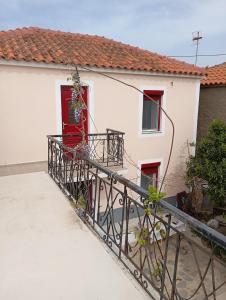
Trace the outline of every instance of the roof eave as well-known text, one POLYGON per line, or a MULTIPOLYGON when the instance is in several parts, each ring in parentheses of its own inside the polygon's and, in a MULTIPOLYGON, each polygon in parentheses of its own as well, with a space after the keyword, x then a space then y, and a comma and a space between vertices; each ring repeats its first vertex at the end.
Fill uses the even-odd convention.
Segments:
MULTIPOLYGON (((89 68, 93 70, 97 70, 102 72, 111 73, 127 74, 138 75, 159 76, 164 77, 168 77, 191 78, 200 79, 200 80, 204 78, 204 74, 193 74, 171 72, 149 71, 137 70, 133 70, 118 68, 105 68, 86 66, 89 68)), ((0 59, 0 65, 14 66, 21 67, 45 68, 50 69, 58 69, 72 71, 75 67, 75 65, 69 64, 65 64, 45 63, 33 61, 32 62, 22 61, 10 60, 0 59)), ((77 66, 80 71, 88 72, 81 67, 83 66, 77 66)))
POLYGON ((205 88, 218 87, 225 87, 226 86, 226 82, 223 82, 219 83, 206 83, 202 84, 201 82, 201 88, 205 88))

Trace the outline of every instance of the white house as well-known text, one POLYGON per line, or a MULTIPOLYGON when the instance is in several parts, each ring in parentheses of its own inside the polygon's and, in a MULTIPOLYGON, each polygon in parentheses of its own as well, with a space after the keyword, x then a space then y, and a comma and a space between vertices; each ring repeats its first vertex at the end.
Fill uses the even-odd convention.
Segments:
POLYGON ((94 133, 97 127, 99 132, 105 132, 106 128, 111 128, 124 132, 126 156, 124 162, 124 175, 140 184, 145 184, 145 179, 141 176, 140 168, 146 174, 152 177, 153 181, 158 185, 164 173, 168 158, 172 133, 171 124, 162 112, 160 106, 164 108, 175 124, 175 136, 172 156, 164 188, 168 196, 184 190, 184 179, 185 161, 187 157, 187 144, 196 140, 196 136, 200 83, 203 73, 202 69, 189 64, 102 37, 62 32, 31 27, 0 32, 0 135, 1 139, 0 156, 0 171, 4 173, 5 169, 12 165, 17 168, 20 163, 21 168, 27 166, 37 167, 47 160, 47 144, 46 135, 67 133, 70 123, 68 103, 71 93, 70 87, 71 82, 66 80, 77 65, 79 69, 81 80, 85 88, 85 97, 88 108, 86 129, 88 133, 94 133), (159 106, 135 90, 94 72, 82 69, 87 67, 94 71, 103 72, 136 87, 152 97, 159 106))

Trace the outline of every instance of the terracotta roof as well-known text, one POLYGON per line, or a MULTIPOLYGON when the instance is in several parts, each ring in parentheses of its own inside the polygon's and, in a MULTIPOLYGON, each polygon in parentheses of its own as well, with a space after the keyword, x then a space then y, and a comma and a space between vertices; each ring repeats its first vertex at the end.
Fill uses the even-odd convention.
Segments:
POLYGON ((175 74, 204 75, 204 70, 193 65, 173 59, 135 47, 112 40, 104 37, 63 32, 33 27, 4 31, 0 31, 0 59, 31 62, 38 62, 60 64, 76 64, 82 66, 134 70, 169 73, 175 74))
POLYGON ((207 73, 207 76, 201 81, 202 86, 219 85, 226 85, 226 62, 223 63, 206 69, 207 73))

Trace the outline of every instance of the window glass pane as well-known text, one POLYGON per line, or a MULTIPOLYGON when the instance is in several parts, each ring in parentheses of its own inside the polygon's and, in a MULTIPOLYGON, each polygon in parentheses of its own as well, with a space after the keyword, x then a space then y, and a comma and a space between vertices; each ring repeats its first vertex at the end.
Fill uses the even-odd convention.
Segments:
POLYGON ((158 101, 155 101, 155 104, 153 101, 147 100, 143 100, 143 110, 142 129, 145 130, 158 130, 158 115, 159 110, 158 101))
POLYGON ((73 106, 74 102, 73 103, 71 99, 70 101, 67 102, 68 106, 68 123, 71 124, 76 125, 80 123, 80 115, 75 113, 77 112, 76 111, 73 106))
POLYGON ((157 181, 156 183, 157 177, 158 176, 154 173, 152 174, 147 174, 143 175, 142 173, 141 178, 141 187, 145 189, 148 189, 149 185, 156 187, 157 185, 157 181))

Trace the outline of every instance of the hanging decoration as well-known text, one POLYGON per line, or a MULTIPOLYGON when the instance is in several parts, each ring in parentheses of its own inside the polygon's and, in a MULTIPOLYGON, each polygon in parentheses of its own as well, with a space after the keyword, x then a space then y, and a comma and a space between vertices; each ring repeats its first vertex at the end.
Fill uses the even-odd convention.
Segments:
POLYGON ((82 96, 83 92, 82 85, 81 87, 80 77, 77 69, 76 67, 76 71, 72 73, 72 77, 71 78, 73 82, 72 95, 71 108, 73 109, 74 113, 74 119, 76 123, 79 123, 81 118, 80 119, 83 109, 85 109, 85 108, 82 96))
POLYGON ((71 78, 69 79, 73 81, 72 91, 71 108, 73 111, 75 123, 79 125, 77 125, 81 135, 81 142, 74 147, 77 149, 82 149, 84 153, 88 158, 90 154, 90 148, 88 144, 87 143, 87 138, 85 130, 86 115, 85 117, 84 110, 88 108, 87 107, 84 101, 83 96, 84 91, 81 83, 79 73, 77 67, 76 67, 74 72, 71 74, 71 78))

